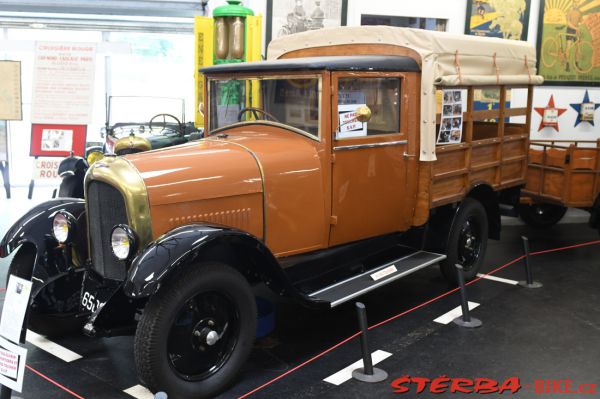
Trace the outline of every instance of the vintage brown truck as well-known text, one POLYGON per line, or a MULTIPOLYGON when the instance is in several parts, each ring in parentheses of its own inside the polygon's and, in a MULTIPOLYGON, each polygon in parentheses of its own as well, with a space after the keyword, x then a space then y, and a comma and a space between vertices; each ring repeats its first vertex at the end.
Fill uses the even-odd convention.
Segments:
POLYGON ((455 264, 460 263, 472 278, 483 263, 488 238, 500 238, 500 204, 517 204, 527 168, 532 87, 543 80, 535 74, 535 50, 527 43, 387 27, 356 27, 319 30, 275 40, 269 46, 267 61, 205 67, 205 139, 178 146, 120 157, 108 156, 91 167, 85 178, 85 200, 64 198, 42 203, 23 216, 6 234, 0 245, 0 257, 17 250, 9 272, 34 281, 28 327, 44 334, 59 334, 77 326, 90 337, 135 333, 134 354, 139 377, 151 390, 163 390, 175 398, 211 397, 231 385, 254 344, 258 314, 252 287, 262 282, 276 292, 313 308, 332 308, 438 262, 444 275, 454 282, 455 264), (482 90, 494 91, 500 104, 497 109, 478 111, 473 106, 482 90), (523 90, 528 101, 522 108, 507 107, 507 91, 523 90))

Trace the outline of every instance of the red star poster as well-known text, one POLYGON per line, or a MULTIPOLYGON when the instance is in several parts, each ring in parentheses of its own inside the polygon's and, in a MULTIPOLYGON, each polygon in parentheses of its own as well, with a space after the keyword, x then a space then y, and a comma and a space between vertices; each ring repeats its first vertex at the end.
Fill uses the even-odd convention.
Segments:
POLYGON ((542 118, 538 131, 540 131, 546 127, 550 127, 554 129, 558 132, 559 130, 558 118, 566 111, 566 108, 556 108, 554 101, 553 95, 551 95, 550 99, 546 107, 536 107, 535 110, 542 118))

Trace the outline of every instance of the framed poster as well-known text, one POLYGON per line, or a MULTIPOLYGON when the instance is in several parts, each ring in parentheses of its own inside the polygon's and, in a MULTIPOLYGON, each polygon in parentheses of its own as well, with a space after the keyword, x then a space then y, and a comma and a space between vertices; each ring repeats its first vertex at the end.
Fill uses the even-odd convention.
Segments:
POLYGON ((44 124, 32 124, 32 130, 30 152, 30 156, 57 157, 65 157, 69 156, 71 151, 78 156, 84 156, 86 139, 87 125, 66 125, 44 124))
POLYGON ((541 0, 540 7, 537 48, 538 58, 538 73, 545 78, 545 84, 554 85, 598 85, 600 81, 600 3, 596 0, 541 0))
POLYGON ((328 27, 345 26, 347 21, 348 0, 267 0, 266 37, 266 47, 273 38, 281 37, 291 34, 328 27))
POLYGON ((20 61, 0 61, 0 120, 22 120, 22 107, 21 84, 21 65, 20 61))
POLYGON ((467 11, 465 33, 472 35, 527 41, 528 28, 531 4, 531 0, 467 0, 467 11))
POLYGON ((8 161, 8 149, 7 128, 7 122, 3 120, 0 120, 0 162, 3 161, 8 161))

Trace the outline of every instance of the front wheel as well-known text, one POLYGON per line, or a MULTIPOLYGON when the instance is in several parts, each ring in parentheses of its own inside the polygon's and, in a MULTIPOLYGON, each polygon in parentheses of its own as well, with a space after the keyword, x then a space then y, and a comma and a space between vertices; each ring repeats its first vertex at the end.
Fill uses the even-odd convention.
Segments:
POLYGON ((470 198, 466 198, 461 204, 452 224, 448 239, 446 253, 447 257, 440 265, 442 273, 447 280, 454 284, 458 283, 456 264, 460 264, 463 268, 466 281, 470 280, 474 278, 483 263, 487 247, 488 231, 488 225, 487 214, 482 204, 477 200, 470 198))
POLYGON ((535 228, 540 229, 548 228, 558 223, 564 216, 567 210, 565 206, 543 203, 529 205, 525 204, 520 204, 518 207, 518 212, 521 219, 528 225, 535 228))
POLYGON ((236 270, 224 264, 211 262, 190 266, 162 286, 158 293, 151 298, 144 311, 137 328, 134 344, 135 363, 141 380, 153 391, 160 390, 175 398, 199 398, 212 397, 225 389, 233 382, 251 350, 256 333, 257 310, 253 293, 246 279, 236 270))

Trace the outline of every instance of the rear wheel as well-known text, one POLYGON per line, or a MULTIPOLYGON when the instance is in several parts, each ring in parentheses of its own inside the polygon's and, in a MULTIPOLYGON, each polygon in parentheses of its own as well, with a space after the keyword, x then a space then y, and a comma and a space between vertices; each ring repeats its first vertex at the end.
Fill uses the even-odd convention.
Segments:
POLYGON ((564 216, 567 210, 567 208, 563 206, 544 203, 539 203, 537 204, 520 204, 518 208, 519 215, 524 222, 530 226, 536 228, 541 229, 550 227, 558 223, 564 216))
MULTIPOLYGON (((45 336, 63 336, 80 332, 85 320, 75 317, 78 307, 82 273, 76 273, 72 275, 67 275, 52 283, 41 290, 34 299, 31 305, 28 318, 28 328, 35 332, 45 336)), ((24 244, 17 252, 10 265, 7 277, 7 283, 11 274, 25 279, 30 280, 36 256, 36 248, 30 244, 24 244)))
POLYGON ((488 225, 487 214, 482 204, 477 200, 470 198, 466 198, 460 206, 458 212, 455 217, 448 237, 448 241, 446 253, 447 257, 440 265, 442 273, 447 280, 454 284, 458 283, 456 264, 460 264, 463 268, 466 280, 474 279, 483 262, 487 248, 488 230, 488 225))
POLYGON ((189 267, 163 285, 157 294, 151 298, 144 311, 137 328, 134 346, 135 361, 140 379, 153 391, 159 390, 166 391, 169 397, 186 398, 201 398, 214 396, 225 389, 233 382, 251 350, 256 333, 257 310, 253 293, 246 279, 236 270, 224 264, 211 262, 189 267))

